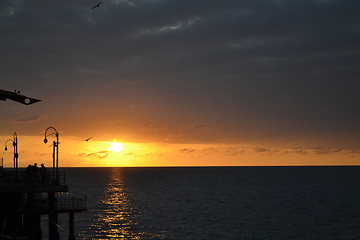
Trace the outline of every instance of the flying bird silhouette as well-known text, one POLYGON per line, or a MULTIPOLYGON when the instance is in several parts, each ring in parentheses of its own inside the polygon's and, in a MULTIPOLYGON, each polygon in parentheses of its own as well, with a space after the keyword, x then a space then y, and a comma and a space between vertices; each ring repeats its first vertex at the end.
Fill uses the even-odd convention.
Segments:
POLYGON ((92 10, 100 6, 100 4, 104 3, 102 2, 98 3, 98 4, 93 6, 92 9, 92 10))
POLYGON ((91 137, 88 138, 84 141, 88 141, 93 138, 91 137))

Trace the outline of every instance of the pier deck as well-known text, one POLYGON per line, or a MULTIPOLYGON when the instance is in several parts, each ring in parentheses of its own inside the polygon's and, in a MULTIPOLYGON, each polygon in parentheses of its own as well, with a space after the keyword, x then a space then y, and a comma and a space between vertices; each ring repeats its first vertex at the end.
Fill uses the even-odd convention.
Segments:
POLYGON ((68 193, 68 185, 65 184, 65 172, 51 172, 42 176, 31 174, 25 171, 16 171, 0 169, 0 236, 6 236, 10 239, 17 239, 38 240, 42 239, 41 220, 41 215, 48 215, 49 223, 49 236, 50 240, 59 240, 58 229, 57 225, 58 221, 58 213, 69 213, 69 240, 75 240, 74 227, 74 213, 79 212, 86 211, 86 197, 82 198, 68 197, 58 193, 68 193))

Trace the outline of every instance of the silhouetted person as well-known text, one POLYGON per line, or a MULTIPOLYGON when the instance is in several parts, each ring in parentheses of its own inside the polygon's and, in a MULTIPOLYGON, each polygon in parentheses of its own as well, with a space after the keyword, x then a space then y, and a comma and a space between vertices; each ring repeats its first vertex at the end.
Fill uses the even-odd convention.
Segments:
POLYGON ((29 183, 27 184, 33 184, 32 174, 33 166, 29 164, 26 169, 26 175, 27 179, 25 180, 29 183))
POLYGON ((34 167, 33 165, 32 170, 33 168, 32 172, 33 180, 34 184, 38 184, 39 180, 39 168, 37 167, 37 163, 34 163, 34 167))
POLYGON ((40 171, 40 175, 42 184, 45 184, 47 180, 47 168, 43 165, 45 164, 41 164, 41 167, 39 171, 40 171))

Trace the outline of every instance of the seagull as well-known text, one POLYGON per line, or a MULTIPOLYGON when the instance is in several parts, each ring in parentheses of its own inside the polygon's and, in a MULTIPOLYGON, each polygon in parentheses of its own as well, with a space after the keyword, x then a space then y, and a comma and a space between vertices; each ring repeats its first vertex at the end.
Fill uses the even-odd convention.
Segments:
POLYGON ((101 2, 96 5, 92 7, 92 10, 100 6, 100 4, 104 3, 102 2, 101 2))
POLYGON ((91 137, 88 138, 84 141, 88 141, 93 138, 91 137))

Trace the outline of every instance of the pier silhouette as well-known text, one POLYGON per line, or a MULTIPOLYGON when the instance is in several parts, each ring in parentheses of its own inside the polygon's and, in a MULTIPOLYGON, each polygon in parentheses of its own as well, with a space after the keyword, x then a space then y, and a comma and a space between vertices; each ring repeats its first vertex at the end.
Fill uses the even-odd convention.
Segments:
MULTIPOLYGON (((41 219, 41 215, 48 215, 48 234, 50 240, 59 240, 58 226, 58 214, 63 213, 68 213, 69 217, 69 231, 68 240, 75 240, 74 221, 74 213, 79 212, 86 211, 86 197, 81 198, 57 196, 58 193, 68 193, 68 186, 66 183, 65 172, 59 171, 59 162, 58 158, 59 150, 59 135, 57 131, 54 127, 48 127, 45 131, 44 143, 47 144, 47 137, 54 136, 52 158, 53 156, 53 165, 49 172, 43 164, 39 170, 36 164, 30 165, 25 169, 19 169, 18 162, 18 136, 15 131, 12 139, 8 139, 5 143, 5 150, 8 151, 7 144, 11 142, 14 149, 13 159, 14 163, 13 169, 9 168, 5 169, 3 165, 3 157, 0 166, 0 239, 15 239, 38 240, 42 239, 41 219), (47 134, 48 129, 56 133, 47 134)), ((12 92, 0 89, 0 100, 6 101, 8 99, 27 105, 41 101, 41 100, 24 96, 19 93, 21 92, 16 90, 12 92)))
POLYGON ((43 182, 40 177, 36 172, 30 172, 23 170, 17 170, 17 174, 1 167, 0 174, 0 239, 7 237, 7 239, 17 239, 23 237, 20 239, 35 240, 42 239, 42 231, 40 221, 42 215, 48 215, 49 227, 49 239, 54 240, 59 240, 58 227, 58 213, 69 213, 69 240, 75 240, 74 221, 74 213, 79 212, 86 211, 86 197, 80 198, 68 197, 64 196, 58 197, 55 193, 64 193, 68 192, 68 186, 65 182, 65 172, 58 172, 58 175, 48 172, 43 182))

